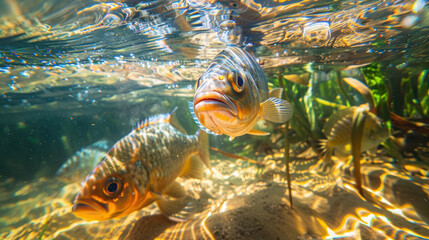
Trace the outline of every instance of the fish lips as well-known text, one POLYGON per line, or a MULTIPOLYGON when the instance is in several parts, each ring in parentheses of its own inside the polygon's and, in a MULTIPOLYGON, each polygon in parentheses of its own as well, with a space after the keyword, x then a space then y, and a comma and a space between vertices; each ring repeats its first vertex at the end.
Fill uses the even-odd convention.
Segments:
POLYGON ((194 100, 194 109, 196 114, 204 112, 223 112, 227 117, 235 118, 238 114, 238 110, 236 105, 224 94, 220 92, 214 91, 203 91, 205 92, 200 92, 195 95, 194 100))
POLYGON ((216 134, 222 134, 228 125, 234 124, 237 119, 238 110, 235 104, 226 96, 222 93, 215 91, 206 91, 197 93, 194 98, 194 112, 201 124, 208 129, 216 134))
POLYGON ((101 220, 105 218, 106 215, 107 217, 108 211, 108 205, 106 204, 101 203, 93 199, 79 199, 77 200, 76 200, 72 208, 72 212, 77 216, 88 220, 101 220))

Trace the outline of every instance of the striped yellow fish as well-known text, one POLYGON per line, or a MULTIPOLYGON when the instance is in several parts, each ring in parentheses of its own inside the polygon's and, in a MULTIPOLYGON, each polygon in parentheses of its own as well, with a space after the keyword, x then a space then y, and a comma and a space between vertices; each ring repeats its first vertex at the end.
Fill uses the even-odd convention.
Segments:
POLYGON ((155 116, 148 119, 126 136, 120 140, 111 148, 103 159, 90 174, 83 183, 80 191, 77 195, 72 210, 76 216, 89 220, 103 220, 125 216, 150 204, 156 202, 161 212, 168 216, 180 211, 183 206, 178 203, 185 198, 186 193, 182 186, 175 181, 180 176, 201 178, 203 173, 203 165, 201 160, 209 167, 208 139, 207 134, 201 131, 195 135, 186 135, 177 129, 182 129, 172 121, 173 117, 173 113, 155 116))
POLYGON ((198 80, 196 84, 196 89, 193 101, 189 106, 191 112, 197 124, 203 129, 208 132, 220 135, 225 134, 233 138, 244 134, 263 135, 270 134, 253 128, 257 121, 262 118, 275 123, 282 123, 287 121, 291 117, 293 112, 292 105, 286 101, 279 98, 283 89, 273 89, 269 94, 267 79, 263 71, 254 58, 246 51, 240 48, 231 46, 227 48, 215 57, 207 70, 198 80))
MULTIPOLYGON (((327 139, 320 140, 321 149, 324 154, 326 154, 327 161, 333 153, 338 157, 342 158, 351 155, 352 133, 352 127, 353 115, 360 107, 350 107, 348 108, 342 109, 331 115, 324 126, 323 132, 327 135, 327 139)), ((376 148, 379 145, 389 137, 389 131, 381 119, 374 114, 365 109, 364 114, 368 115, 365 119, 364 126, 361 149, 362 152, 376 148)))

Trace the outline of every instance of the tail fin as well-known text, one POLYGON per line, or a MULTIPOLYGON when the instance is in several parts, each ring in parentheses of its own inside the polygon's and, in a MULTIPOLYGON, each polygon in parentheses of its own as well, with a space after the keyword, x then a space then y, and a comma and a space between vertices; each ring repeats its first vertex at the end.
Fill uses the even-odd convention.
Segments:
POLYGON ((318 146, 321 151, 322 157, 324 160, 324 162, 328 163, 331 159, 332 153, 332 149, 328 147, 328 139, 320 139, 318 142, 318 146))
POLYGON ((209 170, 211 171, 210 159, 209 152, 209 143, 208 134, 204 131, 200 129, 199 129, 197 134, 199 139, 199 155, 201 159, 209 170))
POLYGON ((321 155, 323 159, 323 161, 321 161, 317 164, 314 167, 314 169, 317 173, 322 174, 329 174, 331 169, 334 164, 334 163, 331 158, 332 153, 333 149, 329 147, 328 146, 328 139, 322 139, 318 141, 318 144, 319 148, 321 151, 321 155))

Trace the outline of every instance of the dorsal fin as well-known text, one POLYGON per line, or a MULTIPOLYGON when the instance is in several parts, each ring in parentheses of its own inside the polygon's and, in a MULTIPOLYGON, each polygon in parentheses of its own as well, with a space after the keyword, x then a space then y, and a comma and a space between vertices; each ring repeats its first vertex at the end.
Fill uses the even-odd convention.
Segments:
MULTIPOLYGON (((151 116, 137 124, 136 123, 136 128, 135 126, 134 131, 138 131, 144 128, 155 124, 164 123, 170 123, 172 115, 176 111, 177 107, 175 107, 171 112, 171 113, 155 115, 156 116, 151 116)), ((178 130, 180 130, 179 128, 178 130)))
POLYGON ((177 106, 171 111, 170 115, 170 119, 169 122, 171 125, 182 133, 184 134, 188 134, 188 133, 185 128, 181 125, 179 119, 178 121, 177 112, 176 110, 179 108, 177 106))

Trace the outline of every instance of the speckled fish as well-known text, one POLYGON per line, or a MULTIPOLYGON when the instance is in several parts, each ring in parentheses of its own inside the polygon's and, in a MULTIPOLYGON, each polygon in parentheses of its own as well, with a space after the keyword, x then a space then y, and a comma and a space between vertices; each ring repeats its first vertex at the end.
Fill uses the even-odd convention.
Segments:
POLYGON ((104 158, 90 174, 82 184, 82 188, 76 197, 72 211, 77 216, 89 220, 103 220, 125 216, 150 204, 156 202, 161 212, 168 216, 179 212, 183 206, 179 204, 180 200, 185 198, 186 193, 183 187, 174 180, 179 177, 186 177, 201 178, 203 173, 203 165, 201 160, 209 167, 208 139, 207 134, 201 131, 195 135, 187 135, 177 129, 182 129, 172 119, 172 113, 149 118, 129 134, 117 142, 108 152, 104 158))
MULTIPOLYGON (((353 115, 360 107, 352 107, 348 108, 342 109, 330 116, 324 127, 323 132, 327 135, 327 139, 320 140, 322 150, 327 157, 328 159, 334 152, 336 156, 343 157, 351 155, 351 146, 352 140, 351 136, 352 132, 352 127, 353 115)), ((364 130, 362 139, 361 152, 363 152, 375 148, 389 137, 389 131, 381 119, 367 110, 363 111, 367 116, 364 123, 364 130)))
POLYGON ((81 182, 100 161, 105 155, 107 151, 109 146, 107 140, 101 140, 94 143, 89 146, 78 151, 63 164, 58 170, 56 174, 57 178, 67 182, 81 182))
POLYGON ((192 115, 197 124, 205 131, 219 135, 226 134, 232 138, 246 134, 261 135, 268 135, 268 133, 254 129, 253 128, 257 121, 262 118, 275 123, 284 123, 291 117, 293 112, 292 105, 286 101, 279 98, 283 89, 274 89, 268 92, 268 86, 267 79, 263 71, 254 58, 246 51, 237 47, 228 47, 215 57, 207 70, 198 80, 195 86, 196 90, 193 101, 189 106, 192 115))

